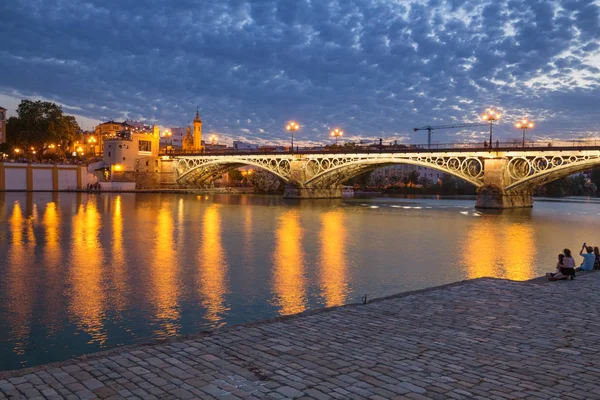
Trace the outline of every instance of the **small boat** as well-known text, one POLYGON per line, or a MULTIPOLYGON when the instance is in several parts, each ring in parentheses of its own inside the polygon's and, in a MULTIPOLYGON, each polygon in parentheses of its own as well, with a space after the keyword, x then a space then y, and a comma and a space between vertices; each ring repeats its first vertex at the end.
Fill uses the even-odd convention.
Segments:
POLYGON ((342 196, 345 197, 353 197, 354 195, 354 187, 352 186, 343 186, 342 189, 342 196))

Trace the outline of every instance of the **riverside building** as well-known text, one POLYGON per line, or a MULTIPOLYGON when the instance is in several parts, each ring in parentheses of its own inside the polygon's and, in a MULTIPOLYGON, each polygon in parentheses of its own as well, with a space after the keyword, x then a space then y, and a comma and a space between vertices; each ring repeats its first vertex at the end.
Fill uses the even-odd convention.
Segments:
POLYGON ((125 130, 116 133, 115 135, 104 138, 103 160, 105 165, 110 167, 111 172, 159 172, 159 166, 158 156, 159 146, 159 130, 156 125, 151 132, 144 132, 125 130))

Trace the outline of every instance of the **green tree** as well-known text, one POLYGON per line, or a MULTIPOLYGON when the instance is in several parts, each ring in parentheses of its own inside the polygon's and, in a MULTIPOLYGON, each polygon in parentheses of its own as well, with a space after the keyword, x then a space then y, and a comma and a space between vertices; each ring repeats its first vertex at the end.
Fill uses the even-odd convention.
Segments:
POLYGON ((16 147, 20 147, 27 151, 32 148, 36 151, 36 158, 41 159, 46 149, 52 144, 59 145, 64 149, 72 145, 78 135, 80 129, 75 117, 63 114, 61 106, 51 102, 22 100, 17 109, 17 116, 7 119, 7 139, 12 146, 16 147))
POLYGON ((237 169, 236 169, 229 171, 229 178, 231 181, 238 182, 243 180, 244 178, 244 177, 241 171, 237 169))

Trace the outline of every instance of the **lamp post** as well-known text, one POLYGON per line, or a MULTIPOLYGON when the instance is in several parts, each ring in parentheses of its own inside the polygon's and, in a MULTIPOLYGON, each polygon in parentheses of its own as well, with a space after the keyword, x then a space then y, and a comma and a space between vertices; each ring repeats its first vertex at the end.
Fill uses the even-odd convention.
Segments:
POLYGON ((168 129, 166 129, 163 134, 163 136, 165 139, 165 151, 166 153, 169 149, 170 142, 170 138, 172 134, 170 130, 168 129))
POLYGON ((343 131, 338 128, 334 128, 330 133, 330 137, 335 137, 335 144, 337 148, 338 142, 338 137, 344 136, 343 135, 343 131))
POLYGON ((209 138, 211 142, 211 144, 214 146, 215 145, 218 138, 217 136, 213 134, 209 138))
POLYGON ((298 130, 299 129, 299 125, 293 121, 292 121, 286 126, 286 130, 291 132, 291 152, 293 155, 294 139, 294 132, 298 130))
POLYGON ((90 144, 92 149, 93 155, 95 156, 97 155, 96 148, 97 139, 93 136, 88 139, 88 144, 90 144))
POLYGON ((525 147, 525 131, 534 127, 534 124, 526 118, 523 118, 523 119, 515 124, 516 129, 522 129, 522 147, 525 147))
POLYGON ((489 121, 490 127, 490 135, 489 144, 490 148, 492 147, 493 129, 493 122, 499 120, 501 116, 501 114, 490 108, 482 115, 482 119, 485 121, 489 121))

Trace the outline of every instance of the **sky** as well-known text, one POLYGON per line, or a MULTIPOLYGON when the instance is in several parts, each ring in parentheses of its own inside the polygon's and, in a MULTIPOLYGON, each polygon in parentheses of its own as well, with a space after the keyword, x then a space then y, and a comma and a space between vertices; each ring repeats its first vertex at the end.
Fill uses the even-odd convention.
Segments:
MULTIPOLYGON (((344 140, 375 140, 426 143, 426 132, 412 132, 415 126, 476 122, 488 107, 497 107, 504 116, 493 132, 502 141, 521 137, 513 122, 525 116, 537 123, 528 136, 535 139, 600 137, 600 0, 217 0, 0 0, 0 102, 13 116, 20 99, 41 99, 60 103, 68 114, 76 114, 81 126, 90 130, 98 121, 132 119, 169 127, 187 125, 199 108, 205 134, 217 134, 224 141, 238 140, 268 143, 288 143, 285 123, 293 119, 302 126, 294 139, 301 144, 331 143, 328 133, 335 126, 344 130, 344 140)), ((489 135, 486 127, 463 130, 454 129, 434 131, 434 143, 482 141, 489 135)))

